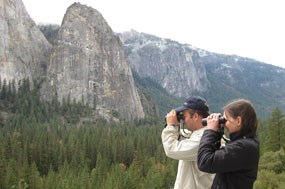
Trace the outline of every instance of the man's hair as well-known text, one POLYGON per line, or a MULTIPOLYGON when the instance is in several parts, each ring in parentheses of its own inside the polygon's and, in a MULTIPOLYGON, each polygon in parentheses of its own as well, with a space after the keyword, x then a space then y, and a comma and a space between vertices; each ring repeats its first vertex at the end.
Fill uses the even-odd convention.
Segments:
POLYGON ((192 116, 196 113, 202 117, 203 118, 207 118, 205 117, 209 116, 209 112, 207 111, 203 111, 192 109, 187 109, 190 111, 190 115, 192 119, 192 116))

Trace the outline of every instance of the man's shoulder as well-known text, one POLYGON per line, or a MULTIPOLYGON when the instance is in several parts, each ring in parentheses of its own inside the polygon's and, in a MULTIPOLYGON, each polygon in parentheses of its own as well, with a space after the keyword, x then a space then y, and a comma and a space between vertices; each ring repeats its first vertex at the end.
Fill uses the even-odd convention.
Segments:
POLYGON ((203 134, 206 129, 206 127, 203 127, 201 128, 194 131, 193 130, 193 135, 194 133, 198 135, 203 134))

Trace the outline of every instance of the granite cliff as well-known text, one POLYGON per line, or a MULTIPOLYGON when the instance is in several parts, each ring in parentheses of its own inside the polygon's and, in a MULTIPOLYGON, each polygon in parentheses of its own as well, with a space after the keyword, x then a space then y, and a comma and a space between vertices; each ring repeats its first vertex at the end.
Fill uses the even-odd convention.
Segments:
POLYGON ((31 82, 36 79, 46 74, 46 70, 50 52, 51 46, 44 36, 35 23, 30 17, 25 8, 21 0, 0 0, 0 71, 0 79, 8 82, 15 79, 16 82, 25 78, 29 78, 31 82))
POLYGON ((130 62, 132 68, 137 71, 140 77, 150 77, 164 88, 171 94, 178 97, 186 98, 195 93, 200 92, 204 92, 209 88, 209 83, 204 65, 201 58, 196 50, 194 50, 187 45, 183 45, 168 39, 164 39, 151 35, 134 31, 126 32, 119 35, 124 43, 126 53, 130 62))
POLYGON ((56 94, 59 100, 68 97, 77 101, 83 101, 98 110, 104 115, 106 112, 110 113, 119 114, 121 118, 127 119, 144 118, 144 113, 138 93, 133 79, 131 70, 124 53, 123 45, 120 40, 113 32, 101 14, 96 10, 90 7, 75 3, 68 8, 64 17, 61 27, 58 32, 57 40, 54 45, 51 55, 50 62, 48 69, 47 78, 48 83, 43 94, 48 100, 56 94))
POLYGON ((145 115, 138 92, 134 82, 131 70, 125 55, 123 45, 119 38, 115 35, 101 14, 96 10, 87 6, 75 3, 68 8, 64 17, 62 24, 50 44, 43 34, 28 14, 21 0, 0 0, 0 78, 8 82, 13 80, 18 81, 28 78, 32 81, 37 79, 46 80, 41 91, 43 99, 50 100, 55 96, 60 102, 64 99, 69 99, 85 103, 94 108, 98 114, 108 119, 112 117, 122 120, 130 120, 144 118, 145 115))

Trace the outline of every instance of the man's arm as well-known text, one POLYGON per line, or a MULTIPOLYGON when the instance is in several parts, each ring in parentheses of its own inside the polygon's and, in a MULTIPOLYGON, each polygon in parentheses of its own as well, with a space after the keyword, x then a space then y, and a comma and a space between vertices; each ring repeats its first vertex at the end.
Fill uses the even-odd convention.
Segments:
POLYGON ((179 141, 178 139, 179 135, 179 130, 178 132, 179 127, 170 125, 167 126, 167 127, 163 129, 161 136, 164 149, 166 155, 171 158, 179 160, 182 160, 197 161, 197 154, 201 136, 203 132, 199 132, 198 134, 192 134, 190 138, 188 139, 183 140, 179 141))

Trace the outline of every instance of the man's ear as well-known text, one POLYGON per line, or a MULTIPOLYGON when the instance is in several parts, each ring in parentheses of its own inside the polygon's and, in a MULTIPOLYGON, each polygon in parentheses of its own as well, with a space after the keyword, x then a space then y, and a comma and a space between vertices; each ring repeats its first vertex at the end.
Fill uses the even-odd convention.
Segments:
POLYGON ((196 111, 193 116, 195 119, 196 121, 199 117, 199 115, 196 111))

